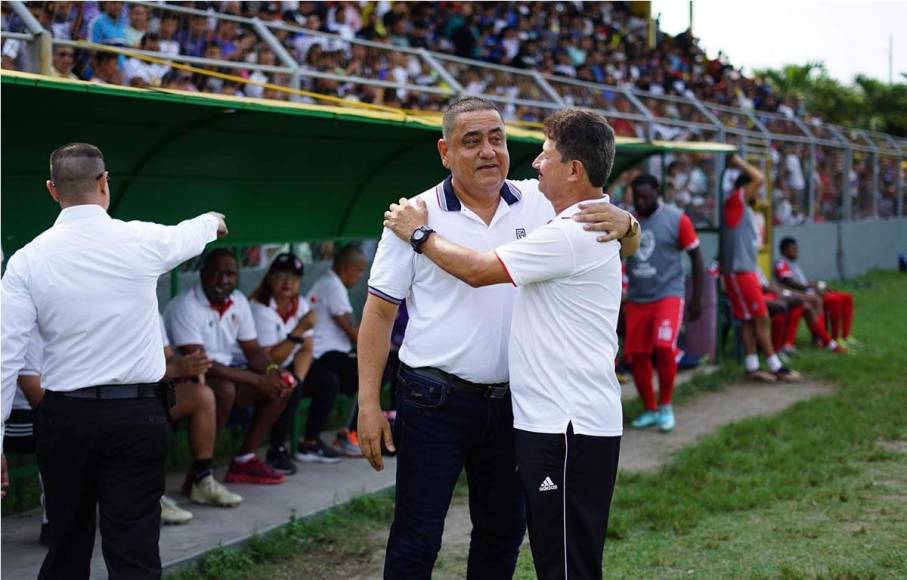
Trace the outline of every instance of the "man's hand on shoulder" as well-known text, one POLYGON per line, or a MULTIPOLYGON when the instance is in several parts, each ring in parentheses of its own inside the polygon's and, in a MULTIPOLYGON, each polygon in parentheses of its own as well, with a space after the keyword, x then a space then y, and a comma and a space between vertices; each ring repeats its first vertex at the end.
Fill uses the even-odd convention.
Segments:
POLYGON ((634 220, 630 213, 617 207, 609 202, 586 202, 579 205, 581 211, 574 215, 573 219, 585 224, 584 230, 606 233, 596 239, 600 242, 606 242, 623 239, 629 234, 634 220))
POLYGON ((417 198, 411 201, 405 198, 401 198, 398 202, 390 205, 389 210, 384 213, 384 227, 388 228, 403 241, 409 242, 411 236, 414 230, 428 223, 428 212, 426 203, 421 198, 417 198))

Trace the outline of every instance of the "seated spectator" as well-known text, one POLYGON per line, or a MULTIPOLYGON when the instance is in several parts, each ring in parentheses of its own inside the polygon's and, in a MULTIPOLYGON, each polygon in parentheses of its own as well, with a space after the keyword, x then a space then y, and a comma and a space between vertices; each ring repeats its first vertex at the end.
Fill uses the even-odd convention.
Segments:
POLYGON ((176 37, 180 22, 179 18, 175 13, 169 12, 165 12, 161 18, 158 34, 159 36, 159 49, 162 54, 166 56, 178 56, 180 53, 180 45, 176 37))
POLYGON ((803 314, 803 308, 802 301, 794 296, 790 290, 768 280, 760 268, 757 272, 763 291, 763 296, 771 318, 771 331, 774 350, 781 355, 790 356, 796 352, 795 343, 798 326, 803 314))
POLYGON ((300 442, 300 446, 316 444, 325 427, 337 393, 331 381, 314 382, 306 380, 312 362, 314 314, 305 299, 300 297, 300 285, 304 270, 302 261, 292 253, 282 253, 275 257, 268 271, 250 297, 252 312, 261 345, 269 355, 272 363, 292 374, 297 384, 283 413, 271 430, 271 439, 267 457, 268 464, 288 476, 297 472, 287 447, 293 420, 303 397, 311 397, 304 438, 300 442))
MULTIPOLYGON (((150 62, 136 57, 131 57, 126 60, 123 76, 128 85, 138 87, 157 87, 161 85, 162 79, 166 73, 170 71, 170 65, 150 62)), ((160 48, 157 33, 147 33, 140 40, 140 49, 152 52, 158 52, 160 48)))
POLYGON ((126 27, 120 19, 124 6, 124 2, 118 1, 103 2, 103 12, 89 24, 90 31, 89 36, 90 41, 99 44, 107 44, 121 46, 128 46, 126 27))
POLYGON ((119 59, 118 55, 112 53, 100 51, 96 51, 93 58, 91 82, 103 84, 123 85, 123 76, 119 66, 119 59))
POLYGON ((174 69, 164 75, 161 81, 161 88, 167 89, 180 90, 191 92, 198 92, 197 88, 192 82, 192 75, 183 71, 174 69))
POLYGON ((77 76, 72 72, 74 61, 74 48, 67 46, 56 46, 53 53, 51 76, 57 78, 64 78, 72 80, 79 80, 77 76))
POLYGON ((225 479, 229 483, 282 484, 285 476, 258 459, 255 453, 285 408, 292 386, 284 384, 277 374, 278 369, 258 343, 256 330, 248 301, 236 288, 239 268, 235 258, 226 249, 215 249, 204 257, 199 283, 179 294, 166 308, 165 319, 172 342, 182 354, 203 351, 213 364, 202 379, 213 390, 217 404, 216 428, 219 432, 225 427, 233 408, 254 407, 254 415, 238 453, 231 463, 225 479), (248 369, 232 367, 234 347, 238 344, 248 362, 248 369))
POLYGON ((175 37, 179 44, 180 54, 189 56, 198 57, 203 56, 208 42, 210 32, 208 28, 208 21, 206 17, 202 15, 193 15, 189 20, 189 27, 178 32, 175 37))
POLYGON ((128 9, 129 21, 129 25, 125 27, 125 37, 127 46, 138 47, 144 35, 148 33, 148 9, 144 4, 130 3, 128 9))
POLYGON ((798 244, 794 238, 786 237, 779 243, 780 257, 775 261, 774 274, 778 283, 798 293, 807 295, 819 314, 819 328, 815 331, 827 345, 840 345, 842 349, 828 347, 839 352, 846 348, 854 348, 858 344, 850 334, 854 315, 853 297, 850 293, 828 289, 824 281, 810 281, 797 263, 798 253, 798 244), (823 311, 828 313, 832 335, 825 334, 826 326, 823 318, 823 311))
MULTIPOLYGON (((164 319, 160 317, 166 367, 163 381, 184 379, 175 384, 175 405, 169 409, 169 417, 174 424, 185 417, 188 421, 188 443, 194 460, 184 482, 183 493, 194 503, 224 507, 237 507, 243 498, 228 490, 213 478, 213 459, 216 434, 216 402, 212 391, 206 385, 186 380, 196 379, 211 367, 211 362, 201 350, 181 356, 173 351, 165 328, 164 319)), ((193 517, 192 513, 178 507, 172 499, 163 495, 161 499, 162 521, 167 524, 184 524, 193 517)))
MULTIPOLYGON (((354 245, 341 248, 335 255, 332 269, 316 281, 306 297, 315 313, 313 363, 307 379, 315 384, 330 383, 331 389, 349 395, 354 395, 358 388, 357 358, 354 351, 359 329, 353 318, 353 309, 349 299, 348 290, 357 284, 364 273, 367 263, 362 253, 354 245)), ((340 452, 324 445, 322 441, 304 441, 296 458, 304 462, 337 462, 341 454, 352 457, 361 456, 354 427, 357 413, 354 407, 348 427, 339 431, 334 445, 340 452)))

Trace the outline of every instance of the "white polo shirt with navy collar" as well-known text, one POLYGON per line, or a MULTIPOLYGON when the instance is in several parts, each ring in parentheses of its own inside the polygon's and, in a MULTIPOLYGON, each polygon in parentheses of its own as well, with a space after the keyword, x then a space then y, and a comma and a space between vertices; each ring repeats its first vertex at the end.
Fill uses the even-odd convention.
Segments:
POLYGON ((615 374, 614 362, 618 347, 616 330, 622 291, 622 274, 619 242, 597 243, 595 232, 585 231, 582 224, 571 219, 580 208, 574 204, 524 238, 497 248, 496 253, 518 290, 509 345, 509 366, 515 428, 536 433, 565 433, 570 423, 577 435, 620 436, 622 432, 621 390, 615 374))
POLYGON ((208 358, 223 365, 230 365, 233 360, 234 348, 238 341, 257 340, 256 329, 248 299, 240 292, 235 289, 228 299, 230 305, 221 313, 211 305, 200 284, 198 283, 192 287, 180 293, 166 307, 164 315, 168 333, 174 348, 190 345, 202 345, 208 358))
MULTIPOLYGON (((508 382, 508 343, 510 335, 511 317, 516 291, 513 286, 504 284, 474 288, 443 271, 423 255, 416 254, 409 244, 385 228, 378 248, 369 279, 369 293, 396 304, 406 300, 409 319, 403 343, 399 352, 400 360, 410 367, 434 367, 472 382, 488 384, 508 382)), ((522 238, 554 217, 553 207, 539 190, 537 180, 505 181, 501 189, 498 209, 489 225, 459 201, 449 178, 417 196, 425 201, 428 208, 428 226, 450 241, 480 252, 492 250, 508 242, 522 238)))

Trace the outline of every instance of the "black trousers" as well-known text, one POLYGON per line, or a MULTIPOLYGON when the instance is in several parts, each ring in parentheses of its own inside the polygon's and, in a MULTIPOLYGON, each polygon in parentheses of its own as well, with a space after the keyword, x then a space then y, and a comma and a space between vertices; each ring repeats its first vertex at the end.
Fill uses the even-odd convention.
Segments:
POLYGON ((352 395, 358 389, 358 379, 357 360, 355 354, 331 351, 324 354, 313 362, 302 384, 295 389, 284 411, 272 429, 270 439, 272 447, 284 445, 290 434, 292 422, 302 398, 307 397, 312 399, 310 405, 303 438, 307 440, 316 440, 325 428, 338 393, 352 395))
POLYGON ((541 580, 585 580, 602 578, 603 552, 611 502, 618 465, 620 437, 600 437, 575 434, 570 426, 566 434, 547 434, 516 430, 516 444, 518 468, 526 497, 530 544, 537 576, 541 580))
POLYGON ((50 523, 48 536, 49 550, 39 574, 40 579, 88 579, 96 529, 96 514, 99 510, 103 554, 111 580, 161 578, 161 565, 158 546, 160 527, 160 498, 164 491, 164 461, 172 434, 161 399, 101 400, 66 398, 48 391, 36 411, 35 430, 38 464, 44 483, 47 515, 50 523))

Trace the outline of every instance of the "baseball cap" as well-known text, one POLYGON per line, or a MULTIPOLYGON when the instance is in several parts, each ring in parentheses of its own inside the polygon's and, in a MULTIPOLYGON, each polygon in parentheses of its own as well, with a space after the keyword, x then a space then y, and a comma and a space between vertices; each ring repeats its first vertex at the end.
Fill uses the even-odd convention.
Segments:
POLYGON ((281 253, 275 257, 270 266, 268 273, 283 272, 290 272, 301 277, 304 273, 304 264, 294 253, 281 253))

